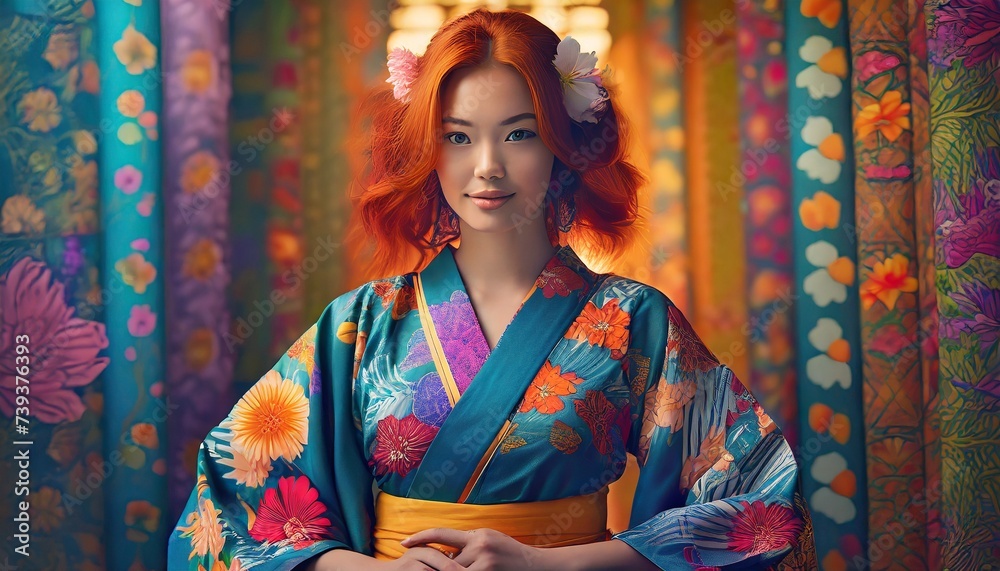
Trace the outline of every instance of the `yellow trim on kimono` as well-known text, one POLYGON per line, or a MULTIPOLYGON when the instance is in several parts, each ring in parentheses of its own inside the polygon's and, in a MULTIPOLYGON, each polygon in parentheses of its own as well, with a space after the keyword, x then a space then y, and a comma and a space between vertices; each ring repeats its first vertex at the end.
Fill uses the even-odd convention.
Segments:
MULTIPOLYGON (((490 528, 505 534, 527 545, 546 548, 585 544, 610 540, 612 533, 607 527, 607 504, 608 486, 591 494, 554 500, 481 505, 431 501, 399 497, 383 492, 378 494, 375 501, 374 558, 380 560, 396 560, 407 550, 399 543, 407 537, 425 529, 444 527, 466 531, 482 528, 490 528)), ((428 544, 445 552, 456 552, 453 547, 428 544)))
POLYGON ((497 448, 511 430, 512 424, 508 418, 502 427, 479 462, 469 481, 459 498, 457 503, 465 503, 494 454, 497 448))
POLYGON ((432 357, 452 409, 460 398, 460 392, 447 362, 444 350, 439 339, 432 319, 430 315, 425 293, 420 275, 416 274, 414 282, 415 290, 418 306, 418 313, 432 357))

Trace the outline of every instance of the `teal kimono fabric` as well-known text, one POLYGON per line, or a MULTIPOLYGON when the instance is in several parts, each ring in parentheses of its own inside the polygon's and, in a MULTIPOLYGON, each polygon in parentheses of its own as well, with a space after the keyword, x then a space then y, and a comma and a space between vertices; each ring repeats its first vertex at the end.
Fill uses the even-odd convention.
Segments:
POLYGON ((456 503, 489 504, 550 500, 595 493, 622 476, 628 452, 636 456, 641 469, 628 530, 615 535, 663 569, 767 568, 801 545, 808 514, 797 495, 797 464, 778 428, 730 369, 720 364, 665 295, 650 286, 615 275, 593 273, 567 245, 553 254, 492 352, 487 346, 449 246, 445 247, 422 272, 370 282, 333 300, 320 318, 244 396, 223 421, 207 435, 199 451, 197 483, 169 541, 169 569, 290 569, 323 551, 340 547, 371 555, 375 488, 397 496, 456 503))

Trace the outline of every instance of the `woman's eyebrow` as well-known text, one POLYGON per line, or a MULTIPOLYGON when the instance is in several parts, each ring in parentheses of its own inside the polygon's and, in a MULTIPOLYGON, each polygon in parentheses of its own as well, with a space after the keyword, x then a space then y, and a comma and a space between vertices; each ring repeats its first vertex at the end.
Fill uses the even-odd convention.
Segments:
MULTIPOLYGON (((499 125, 506 126, 525 119, 537 119, 534 113, 527 112, 515 115, 500 122, 499 125)), ((442 123, 451 123, 459 125, 471 127, 473 124, 466 120, 448 116, 442 118, 442 123)))

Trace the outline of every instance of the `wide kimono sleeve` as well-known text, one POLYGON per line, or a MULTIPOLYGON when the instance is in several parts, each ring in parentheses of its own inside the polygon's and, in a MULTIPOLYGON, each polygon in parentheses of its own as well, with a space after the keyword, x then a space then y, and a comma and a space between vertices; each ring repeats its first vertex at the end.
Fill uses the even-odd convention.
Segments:
POLYGON ((344 294, 329 305, 320 318, 237 403, 228 415, 203 441, 197 455, 197 481, 168 543, 168 569, 253 570, 290 570, 321 552, 341 547, 369 554, 373 516, 372 479, 362 450, 361 436, 352 416, 352 387, 359 306, 354 295, 344 294))
POLYGON ((633 417, 628 446, 640 466, 629 529, 612 536, 625 542, 662 569, 764 569, 781 561, 790 552, 812 551, 810 528, 807 508, 797 493, 798 466, 782 433, 731 369, 720 363, 693 330, 681 312, 660 291, 650 288, 632 316, 630 356, 625 369, 633 388, 633 417))

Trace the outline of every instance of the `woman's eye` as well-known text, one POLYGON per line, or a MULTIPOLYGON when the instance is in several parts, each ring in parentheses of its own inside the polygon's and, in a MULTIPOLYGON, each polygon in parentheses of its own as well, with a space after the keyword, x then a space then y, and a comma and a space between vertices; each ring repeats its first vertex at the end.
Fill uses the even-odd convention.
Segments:
POLYGON ((508 140, 517 141, 525 140, 533 137, 536 135, 532 131, 524 129, 519 129, 514 131, 508 136, 508 140))
POLYGON ((468 143, 469 141, 468 137, 463 133, 453 133, 446 135, 445 139, 454 144, 459 145, 463 145, 468 143))

